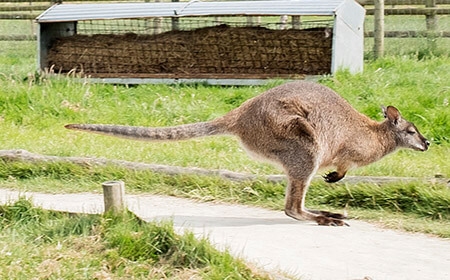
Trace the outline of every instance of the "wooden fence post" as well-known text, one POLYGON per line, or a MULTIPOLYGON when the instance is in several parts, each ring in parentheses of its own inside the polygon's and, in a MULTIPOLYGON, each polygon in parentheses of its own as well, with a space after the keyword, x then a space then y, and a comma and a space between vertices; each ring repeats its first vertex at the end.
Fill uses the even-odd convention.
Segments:
POLYGON ((124 200, 125 186, 124 182, 120 181, 109 181, 102 183, 104 198, 105 213, 111 211, 115 213, 121 212, 125 210, 124 200))
MULTIPOLYGON (((436 40, 437 22, 437 18, 436 11, 430 11, 426 16, 426 22, 427 34, 428 44, 431 50, 435 49, 436 45, 436 40)), ((436 0, 426 0, 426 4, 425 2, 427 8, 435 8, 436 6, 436 0)))
MULTIPOLYGON (((172 30, 179 30, 179 18, 177 17, 172 17, 172 30)), ((171 2, 179 2, 179 0, 171 0, 171 2)), ((188 5, 187 3, 186 5, 188 5)))
POLYGON ((374 54, 375 58, 379 58, 383 56, 384 54, 384 0, 375 0, 374 3, 374 54))
MULTIPOLYGON (((153 34, 158 34, 162 32, 162 25, 163 21, 161 17, 156 17, 147 20, 149 24, 150 33, 153 34)), ((161 2, 161 0, 154 0, 155 3, 157 3, 161 2)), ((152 0, 145 0, 145 2, 149 2, 152 0)))
POLYGON ((292 23, 292 28, 295 29, 300 29, 301 22, 300 21, 300 16, 293 16, 291 17, 292 23))
POLYGON ((254 25, 254 17, 252 16, 246 16, 246 26, 249 27, 253 27, 254 25))
POLYGON ((288 16, 286 15, 282 15, 280 18, 280 29, 284 30, 285 29, 287 28, 288 16))

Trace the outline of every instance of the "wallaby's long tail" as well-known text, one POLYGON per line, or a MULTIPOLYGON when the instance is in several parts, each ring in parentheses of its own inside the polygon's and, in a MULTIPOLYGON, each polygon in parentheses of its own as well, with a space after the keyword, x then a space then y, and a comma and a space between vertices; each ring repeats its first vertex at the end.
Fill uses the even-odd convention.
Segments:
POLYGON ((201 122, 171 127, 145 127, 129 126, 115 125, 93 124, 71 124, 65 125, 65 128, 73 130, 77 130, 112 136, 137 140, 149 141, 168 140, 183 140, 198 137, 222 134, 226 133, 225 129, 221 127, 221 125, 213 121, 208 122, 201 122))

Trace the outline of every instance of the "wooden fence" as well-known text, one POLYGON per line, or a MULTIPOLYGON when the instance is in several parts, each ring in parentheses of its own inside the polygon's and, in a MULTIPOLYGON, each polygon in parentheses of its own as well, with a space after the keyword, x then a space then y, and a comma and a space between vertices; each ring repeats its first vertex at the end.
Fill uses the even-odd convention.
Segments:
MULTIPOLYGON (((370 16, 374 15, 374 30, 366 30, 365 37, 374 37, 374 51, 376 57, 382 56, 384 51, 384 38, 400 38, 425 37, 433 39, 437 37, 450 37, 450 30, 438 31, 437 18, 442 15, 450 15, 450 0, 356 0, 366 8, 366 14, 370 16), (425 16, 426 30, 422 31, 413 30, 401 31, 385 31, 384 26, 384 15, 408 16, 409 15, 421 15, 425 16)), ((98 2, 102 1, 109 2, 118 2, 109 0, 0 0, 0 20, 29 20, 31 25, 33 25, 33 20, 41 13, 55 3, 68 2, 86 2, 93 1, 98 2)), ((36 35, 0 35, 0 41, 11 40, 17 41, 26 40, 36 40, 36 35)), ((148 2, 156 0, 140 0, 148 2)))
POLYGON ((384 37, 395 38, 425 37, 429 39, 430 44, 434 44, 434 39, 438 37, 450 37, 450 31, 438 31, 438 15, 450 15, 450 0, 358 0, 358 2, 366 8, 366 15, 374 15, 374 30, 365 32, 365 37, 374 37, 374 53, 375 57, 381 57, 384 53, 384 37), (426 31, 421 31, 412 30, 404 31, 385 31, 384 26, 384 15, 396 15, 400 16, 415 15, 421 15, 425 16, 426 31), (426 7, 413 7, 411 6, 423 5, 426 7), (385 7, 391 5, 390 9, 385 7), (437 6, 439 5, 446 5, 444 6, 437 6), (400 7, 393 7, 395 6, 402 6, 400 7))

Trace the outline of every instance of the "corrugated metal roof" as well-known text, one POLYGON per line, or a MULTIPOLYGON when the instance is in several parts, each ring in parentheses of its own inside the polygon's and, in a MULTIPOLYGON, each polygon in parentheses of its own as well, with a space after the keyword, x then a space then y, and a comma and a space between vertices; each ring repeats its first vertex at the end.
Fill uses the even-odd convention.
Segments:
POLYGON ((56 22, 107 19, 121 19, 153 17, 192 16, 202 16, 249 15, 333 15, 338 7, 344 2, 349 0, 294 0, 292 1, 248 1, 206 2, 196 1, 186 2, 152 3, 107 3, 85 4, 60 4, 52 6, 37 18, 37 22, 56 22))

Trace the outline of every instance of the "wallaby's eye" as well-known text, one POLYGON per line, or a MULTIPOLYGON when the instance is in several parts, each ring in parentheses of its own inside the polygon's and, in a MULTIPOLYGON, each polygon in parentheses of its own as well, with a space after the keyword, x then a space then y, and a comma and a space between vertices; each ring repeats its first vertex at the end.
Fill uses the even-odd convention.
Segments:
POLYGON ((408 130, 407 133, 411 135, 415 134, 416 132, 412 130, 408 130))

